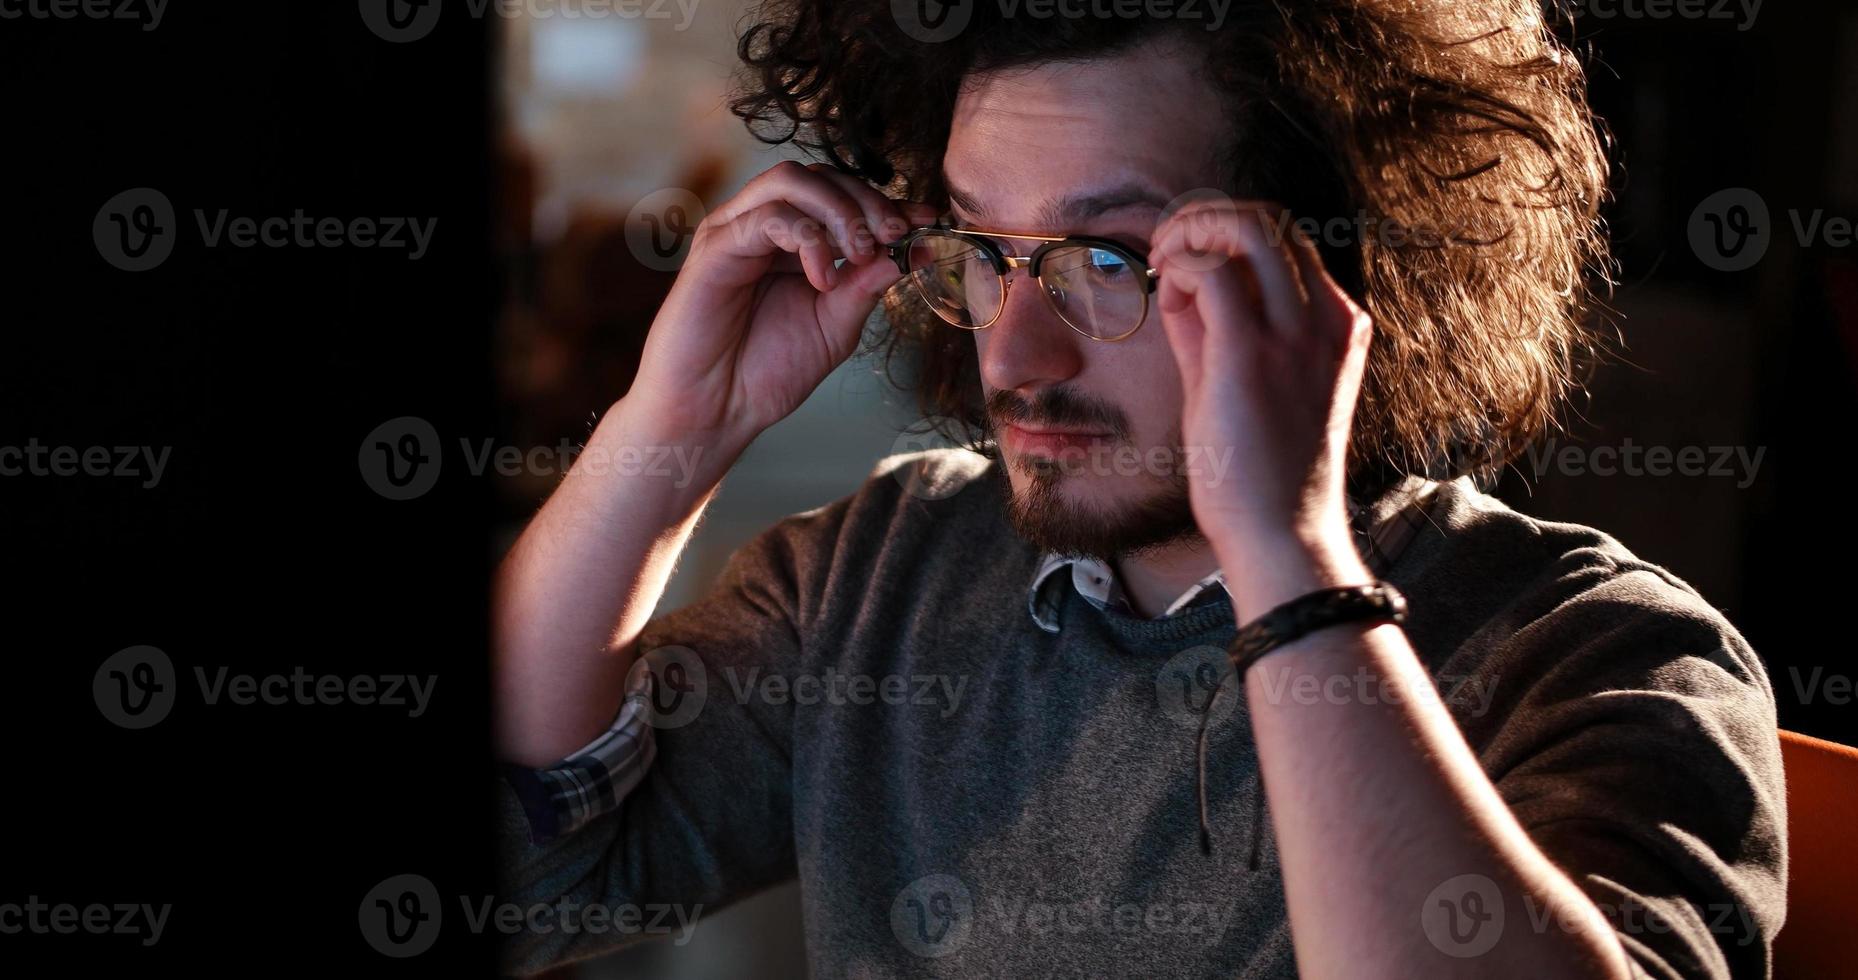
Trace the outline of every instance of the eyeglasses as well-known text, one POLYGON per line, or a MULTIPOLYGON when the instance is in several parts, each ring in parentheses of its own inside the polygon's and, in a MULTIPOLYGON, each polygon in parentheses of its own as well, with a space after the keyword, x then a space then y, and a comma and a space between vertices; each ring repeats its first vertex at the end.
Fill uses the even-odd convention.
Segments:
POLYGON ((940 223, 910 231, 903 239, 886 246, 899 271, 914 282, 917 292, 941 319, 961 329, 978 330, 992 325, 1001 315, 1010 286, 1009 271, 1023 266, 1036 279, 1049 306, 1074 330, 1094 340, 1112 342, 1128 338, 1145 322, 1150 294, 1155 290, 1159 275, 1139 254, 1112 240, 1085 236, 1047 237, 955 228, 940 223), (1005 255, 991 238, 1042 242, 1028 256, 1005 255))

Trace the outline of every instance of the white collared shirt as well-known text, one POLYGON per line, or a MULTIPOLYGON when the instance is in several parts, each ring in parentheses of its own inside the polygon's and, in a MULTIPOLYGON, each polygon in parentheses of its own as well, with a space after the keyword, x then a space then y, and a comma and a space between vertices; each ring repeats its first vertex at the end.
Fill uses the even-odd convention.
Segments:
MULTIPOLYGON (((1098 558, 1048 553, 1042 556, 1028 591, 1028 610, 1037 625, 1047 632, 1059 632, 1058 611, 1061 604, 1046 586, 1058 571, 1069 567, 1071 584, 1079 594, 1099 610, 1112 609, 1130 615, 1137 615, 1111 565, 1098 558)), ((1392 560, 1406 544, 1437 484, 1411 477, 1400 489, 1412 495, 1420 506, 1398 508, 1365 538, 1362 549, 1373 567, 1392 560)), ((1195 602, 1212 587, 1226 588, 1224 569, 1217 569, 1192 585, 1166 607, 1157 619, 1171 617, 1195 602)), ((1360 507, 1351 503, 1349 513, 1351 522, 1360 514, 1360 507)))
MULTIPOLYGON (((1039 601, 1040 592, 1047 579, 1062 569, 1069 567, 1073 586, 1079 594, 1099 609, 1112 609, 1132 615, 1136 615, 1126 592, 1111 566, 1100 559, 1047 553, 1042 559, 1031 586, 1028 599, 1029 609, 1039 626, 1049 632, 1056 632, 1055 609, 1042 613, 1039 601)), ((1214 586, 1225 589, 1224 570, 1216 569, 1190 586, 1163 611, 1159 619, 1174 615, 1214 586)))

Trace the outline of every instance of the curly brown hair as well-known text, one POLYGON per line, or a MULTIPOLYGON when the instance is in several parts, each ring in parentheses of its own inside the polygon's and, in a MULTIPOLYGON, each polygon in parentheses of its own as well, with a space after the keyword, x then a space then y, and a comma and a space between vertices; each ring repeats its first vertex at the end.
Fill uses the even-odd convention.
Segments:
MULTIPOLYGON (((912 39, 884 1, 765 0, 740 39, 741 70, 730 108, 766 143, 794 142, 810 154, 899 195, 947 208, 941 165, 957 94, 968 76, 1047 62, 1113 56, 1164 35, 1193 40, 1219 93, 1232 139, 1223 157, 1233 195, 1276 202, 1301 219, 1344 219, 1378 231, 1319 243, 1332 276, 1373 316, 1376 328, 1348 452, 1351 491, 1371 493, 1408 472, 1446 479, 1467 473, 1486 484, 1551 426, 1603 348, 1595 322, 1613 268, 1599 211, 1608 190, 1603 128, 1587 107, 1583 70, 1533 0, 1235 0, 1221 29, 1181 17, 1007 16, 1008 4, 968 0, 970 21, 953 37, 933 44, 912 39)), ((893 289, 885 304, 891 328, 874 339, 895 382, 915 390, 921 410, 958 440, 972 443, 987 431, 972 342, 893 289)))

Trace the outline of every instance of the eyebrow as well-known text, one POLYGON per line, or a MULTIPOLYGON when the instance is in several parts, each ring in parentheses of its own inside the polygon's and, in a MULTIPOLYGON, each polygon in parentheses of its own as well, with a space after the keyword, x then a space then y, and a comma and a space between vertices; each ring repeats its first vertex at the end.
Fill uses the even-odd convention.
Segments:
MULTIPOLYGON (((1061 227, 1122 208, 1145 205, 1160 209, 1166 206, 1167 198, 1143 183, 1128 182, 1101 190, 1078 194, 1068 194, 1043 202, 1036 211, 1035 220, 1044 226, 1061 227)), ((977 220, 987 218, 987 210, 974 196, 949 183, 946 188, 950 202, 977 220)))

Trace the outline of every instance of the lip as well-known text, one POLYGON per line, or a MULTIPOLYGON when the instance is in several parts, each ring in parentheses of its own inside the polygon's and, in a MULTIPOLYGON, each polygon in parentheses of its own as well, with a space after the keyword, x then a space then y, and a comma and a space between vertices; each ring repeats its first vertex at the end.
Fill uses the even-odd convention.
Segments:
POLYGON ((1100 431, 1032 428, 1010 422, 1005 428, 1005 440, 1014 452, 1041 455, 1057 455, 1066 450, 1084 448, 1110 437, 1109 433, 1100 431))

